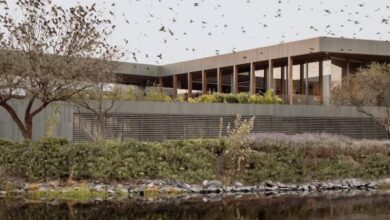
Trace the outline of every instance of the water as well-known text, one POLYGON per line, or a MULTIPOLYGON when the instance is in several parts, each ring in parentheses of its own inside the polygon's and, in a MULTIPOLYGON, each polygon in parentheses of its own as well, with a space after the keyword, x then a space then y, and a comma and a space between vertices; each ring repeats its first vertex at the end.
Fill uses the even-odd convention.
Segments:
POLYGON ((343 193, 296 195, 246 195, 238 196, 184 197, 173 199, 156 199, 134 198, 123 201, 97 201, 86 203, 68 201, 64 202, 52 201, 27 201, 23 199, 0 199, 0 219, 24 220, 33 219, 102 219, 199 219, 218 219, 222 220, 235 219, 266 219, 277 220, 281 219, 298 220, 306 219, 315 220, 338 220, 345 219, 360 220, 364 219, 371 220, 390 220, 390 193, 379 192, 349 192, 343 193))

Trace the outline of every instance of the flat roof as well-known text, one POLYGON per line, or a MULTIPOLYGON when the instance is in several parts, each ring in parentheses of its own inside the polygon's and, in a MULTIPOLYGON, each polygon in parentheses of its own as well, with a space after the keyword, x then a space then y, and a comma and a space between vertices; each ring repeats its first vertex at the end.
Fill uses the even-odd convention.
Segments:
POLYGON ((262 61, 283 59, 289 57, 296 57, 306 55, 322 53, 327 54, 341 54, 345 56, 352 55, 364 55, 385 57, 390 59, 390 41, 367 40, 343 38, 319 37, 308 39, 285 43, 253 49, 237 52, 203 58, 186 61, 164 65, 154 65, 131 63, 123 63, 119 71, 122 74, 139 75, 155 77, 166 76, 177 74, 204 70, 243 64, 247 64, 253 62, 262 62, 262 61))

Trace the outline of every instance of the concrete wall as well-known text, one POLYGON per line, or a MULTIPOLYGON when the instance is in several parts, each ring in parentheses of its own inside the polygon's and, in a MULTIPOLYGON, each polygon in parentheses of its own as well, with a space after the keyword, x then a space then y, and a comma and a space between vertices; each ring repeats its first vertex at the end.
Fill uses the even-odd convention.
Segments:
MULTIPOLYGON (((189 138, 193 132, 196 137, 217 134, 218 124, 220 118, 231 120, 238 114, 247 117, 256 116, 259 126, 256 131, 261 132, 284 132, 288 133, 301 132, 335 131, 336 127, 340 132, 349 131, 345 134, 358 135, 369 138, 384 137, 381 127, 376 125, 372 120, 360 113, 353 107, 319 106, 297 105, 266 105, 244 104, 214 104, 192 103, 169 103, 147 102, 125 102, 120 104, 112 118, 109 130, 122 129, 131 126, 131 133, 138 133, 138 137, 154 139, 160 136, 169 138, 168 132, 175 133, 172 137, 183 136, 183 131, 189 138)), ((56 136, 64 137, 70 140, 74 139, 75 130, 79 124, 78 112, 71 106, 60 103, 46 109, 35 118, 33 135, 35 139, 46 134, 49 120, 53 118, 53 111, 58 108, 60 112, 60 121, 55 131, 56 136)), ((20 140, 22 136, 15 124, 4 109, 0 108, 0 138, 6 138, 20 140)), ((92 128, 94 124, 94 116, 87 111, 81 110, 81 116, 85 117, 92 128)), ((19 104, 13 103, 20 115, 26 103, 20 102, 19 104)), ((81 136, 76 138, 81 139, 86 138, 81 136)), ((75 133, 80 134, 81 130, 75 133)))
MULTIPOLYGON (((33 123, 33 139, 37 139, 42 136, 46 135, 48 130, 49 125, 49 121, 53 121, 57 114, 59 122, 54 130, 54 134, 59 137, 63 137, 72 140, 73 120, 73 107, 66 104, 60 103, 56 103, 58 104, 53 104, 44 110, 34 118, 33 123), (59 114, 54 113, 59 110, 59 114)), ((9 114, 4 108, 0 107, 0 138, 3 138, 15 140, 22 140, 23 137, 15 122, 12 119, 9 114)), ((12 105, 16 110, 19 116, 23 119, 23 113, 26 107, 27 103, 23 101, 17 101, 12 103, 12 105)))

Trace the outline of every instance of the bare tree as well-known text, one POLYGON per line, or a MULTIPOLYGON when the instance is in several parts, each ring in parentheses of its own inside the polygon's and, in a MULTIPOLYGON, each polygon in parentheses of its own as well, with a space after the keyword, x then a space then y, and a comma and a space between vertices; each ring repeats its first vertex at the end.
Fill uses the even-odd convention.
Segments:
MULTIPOLYGON (((88 111, 92 113, 95 117, 96 121, 96 132, 87 132, 90 137, 95 141, 99 141, 105 139, 105 131, 106 119, 110 112, 114 111, 115 109, 119 107, 119 100, 125 99, 123 89, 114 83, 118 80, 113 80, 117 77, 114 72, 104 74, 100 74, 94 78, 95 84, 91 87, 82 92, 78 93, 71 99, 73 103, 77 106, 83 108, 88 111)), ((116 69, 115 63, 112 64, 112 70, 116 69)))
POLYGON ((58 101, 67 101, 75 95, 94 85, 93 77, 99 74, 104 74, 111 71, 110 61, 117 60, 120 55, 117 47, 107 43, 110 36, 115 26, 111 25, 110 15, 105 16, 103 12, 97 10, 95 4, 88 6, 77 5, 73 7, 65 9, 49 0, 16 0, 11 7, 6 1, 0 1, 0 104, 10 115, 17 125, 25 139, 32 139, 33 118, 51 103, 58 101), (18 115, 12 104, 12 100, 25 100, 26 104, 23 115, 18 115))
POLYGON ((333 88, 332 93, 332 98, 336 104, 343 104, 356 106, 357 110, 373 119, 377 123, 381 125, 385 128, 390 140, 390 64, 386 64, 372 63, 369 67, 360 69, 358 70, 357 74, 352 74, 344 78, 341 83, 333 88), (373 106, 381 107, 379 108, 373 108, 373 106))

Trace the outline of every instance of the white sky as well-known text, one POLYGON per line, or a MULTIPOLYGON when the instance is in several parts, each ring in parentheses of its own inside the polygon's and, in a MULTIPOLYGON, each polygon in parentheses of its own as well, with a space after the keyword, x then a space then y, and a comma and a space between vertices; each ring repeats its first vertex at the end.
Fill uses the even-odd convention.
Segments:
MULTIPOLYGON (((113 11, 116 15, 115 23, 117 27, 112 39, 115 43, 136 54, 139 63, 163 64, 216 55, 217 50, 222 54, 270 45, 319 36, 326 36, 384 40, 390 40, 390 0, 250 0, 115 0, 115 6, 111 6, 110 0, 55 0, 59 5, 70 6, 78 2, 85 4, 98 3, 98 7, 113 11), (162 26, 172 31, 173 37, 168 31, 164 32, 158 31, 162 26), (125 45, 124 39, 129 39, 129 44, 125 45), (162 59, 158 58, 158 54, 162 54, 162 59), (195 7, 195 2, 200 5, 195 7), (126 23, 126 18, 130 23, 126 23)), ((128 62, 135 62, 129 58, 128 62)))

